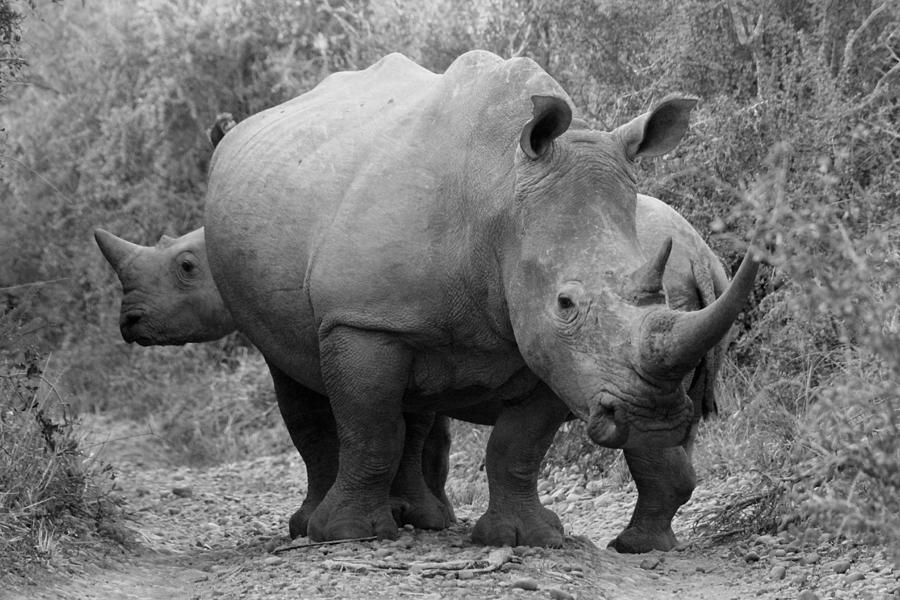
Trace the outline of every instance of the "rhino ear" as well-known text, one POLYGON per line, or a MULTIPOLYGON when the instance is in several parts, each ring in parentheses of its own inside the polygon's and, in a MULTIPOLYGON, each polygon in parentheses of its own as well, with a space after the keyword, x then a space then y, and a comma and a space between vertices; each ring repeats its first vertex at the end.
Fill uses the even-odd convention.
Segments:
POLYGON ((523 152, 531 159, 538 159, 546 153, 554 140, 568 129, 572 120, 572 112, 568 103, 562 98, 554 96, 542 96, 536 95, 531 98, 533 106, 533 117, 523 128, 520 138, 520 146, 523 152))
POLYGON ((691 97, 669 96, 648 112, 619 127, 613 132, 621 139, 628 159, 633 160, 639 156, 657 156, 667 153, 676 147, 688 128, 690 112, 697 103, 697 99, 691 97))

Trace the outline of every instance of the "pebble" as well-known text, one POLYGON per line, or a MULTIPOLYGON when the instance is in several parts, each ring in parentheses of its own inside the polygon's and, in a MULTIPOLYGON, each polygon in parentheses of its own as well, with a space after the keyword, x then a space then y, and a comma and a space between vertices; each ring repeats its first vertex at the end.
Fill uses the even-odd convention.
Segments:
POLYGON ((476 576, 473 570, 467 569, 462 569, 457 572, 457 578, 460 580, 468 580, 472 579, 476 576))
POLYGON ((566 591, 555 588, 548 589, 550 600, 574 600, 574 596, 566 591))
POLYGON ((760 555, 753 551, 749 551, 743 557, 746 562, 751 563, 758 562, 760 559, 760 555))
POLYGON ((839 574, 843 574, 850 568, 851 564, 849 560, 837 560, 831 564, 831 567, 835 573, 839 574))
POLYGON ((786 574, 786 567, 778 565, 772 568, 769 573, 769 577, 774 580, 781 580, 785 578, 786 574))
POLYGON ((862 573, 856 572, 858 573, 854 573, 847 575, 844 579, 844 583, 848 585, 856 582, 861 580, 865 578, 865 575, 862 573))
POLYGON ((539 585, 535 580, 528 578, 522 578, 524 579, 519 579, 512 582, 511 587, 525 590, 530 591, 535 591, 539 589, 539 585))
POLYGON ((652 570, 659 566, 661 562, 661 557, 652 556, 643 559, 640 564, 640 568, 647 570, 652 570))
POLYGON ((280 556, 270 556, 263 559, 263 564, 267 566, 271 566, 283 564, 286 560, 280 556))
POLYGON ((173 487, 171 491, 176 496, 182 498, 188 498, 193 496, 193 489, 189 486, 185 486, 183 487, 173 487))
POLYGON ((810 565, 815 564, 819 562, 820 558, 818 554, 814 552, 808 553, 803 555, 800 560, 800 563, 804 565, 810 565))
POLYGON ((798 600, 820 600, 819 595, 814 592, 810 590, 805 590, 798 595, 798 600))

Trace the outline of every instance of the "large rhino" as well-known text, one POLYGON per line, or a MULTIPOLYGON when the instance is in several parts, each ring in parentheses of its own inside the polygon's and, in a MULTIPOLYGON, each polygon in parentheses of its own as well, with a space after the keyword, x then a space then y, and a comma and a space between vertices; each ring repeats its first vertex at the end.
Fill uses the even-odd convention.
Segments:
MULTIPOLYGON (((120 328, 124 340, 147 346, 209 341, 234 332, 233 322, 218 293, 208 268, 204 234, 201 228, 176 239, 165 236, 153 247, 141 246, 123 240, 101 229, 94 232, 98 245, 119 276, 126 292, 121 307, 120 328)), ((727 279, 719 261, 694 229, 675 211, 655 198, 638 194, 636 208, 637 233, 642 248, 649 249, 661 239, 672 237, 674 242, 663 280, 666 298, 670 306, 683 310, 698 310, 711 303, 727 287, 727 279)), ((687 500, 693 488, 693 475, 688 462, 685 478, 676 501, 657 497, 653 481, 672 475, 665 471, 646 470, 646 478, 638 479, 642 510, 633 522, 639 525, 648 513, 647 505, 661 513, 658 518, 664 526, 665 536, 657 536, 653 545, 633 534, 615 539, 613 545, 623 551, 645 551, 653 548, 666 549, 675 544, 675 537, 669 534, 672 515, 681 503, 687 500)), ((452 510, 444 492, 448 463, 449 439, 446 418, 438 417, 424 444, 421 465, 427 487, 452 510)), ((695 417, 715 410, 713 387, 721 347, 711 350, 690 377, 689 394, 694 401, 695 417)), ((290 535, 305 534, 306 519, 335 479, 336 469, 314 468, 310 470, 310 494, 291 520, 290 535), (311 478, 316 474, 323 476, 320 482, 311 478)), ((319 447, 334 454, 323 461, 321 454, 312 457, 302 444, 297 447, 306 461, 318 461, 319 466, 337 466, 337 438, 330 418, 327 427, 318 431, 319 447)), ((392 491, 395 518, 404 520, 405 491, 396 487, 392 491)), ((291 430, 298 425, 293 421, 288 423, 291 430)), ((644 473, 638 464, 636 473, 644 473)))
POLYGON ((495 424, 486 454, 491 504, 472 532, 476 541, 493 544, 560 545, 563 533, 558 518, 539 504, 535 488, 538 467, 557 427, 571 412, 588 422, 589 436, 599 444, 623 448, 640 493, 632 521, 613 543, 619 550, 636 551, 672 547, 671 517, 694 487, 689 451, 699 413, 685 392, 685 381, 728 330, 755 278, 756 264, 748 255, 728 289, 709 306, 689 313, 666 306, 663 288, 672 242, 659 238, 658 249, 645 254, 636 231, 637 196, 631 161, 671 150, 685 132, 693 99, 671 98, 611 133, 571 127, 571 103, 562 89, 532 61, 474 52, 460 57, 443 76, 431 73, 396 54, 363 71, 333 75, 309 93, 243 121, 227 134, 214 155, 207 200, 206 233, 211 271, 231 318, 266 356, 292 436, 315 439, 315 418, 329 403, 336 420, 341 452, 334 483, 309 518, 309 535, 315 539, 397 535, 389 504, 390 485, 419 449, 404 441, 404 412, 432 411, 495 424))

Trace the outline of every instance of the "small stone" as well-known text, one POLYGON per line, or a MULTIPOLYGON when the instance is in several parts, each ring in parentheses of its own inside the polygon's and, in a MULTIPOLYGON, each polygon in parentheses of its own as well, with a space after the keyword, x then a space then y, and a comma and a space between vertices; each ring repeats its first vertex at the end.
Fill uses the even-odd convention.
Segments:
POLYGON ((652 570, 659 566, 661 562, 661 558, 657 556, 650 556, 642 560, 640 564, 640 568, 647 570, 652 570))
POLYGON ((193 497, 193 489, 189 486, 184 486, 182 487, 173 487, 171 491, 175 496, 183 498, 193 497))
POLYGON ((539 585, 535 580, 527 578, 512 581, 511 587, 525 590, 530 591, 535 591, 539 589, 539 585))
POLYGON ((785 578, 786 574, 786 567, 779 565, 774 567, 769 571, 769 575, 770 579, 775 580, 781 580, 785 578))
POLYGON ((833 571, 838 574, 842 574, 849 570, 851 563, 849 560, 837 560, 831 564, 833 571))
POLYGON ((415 528, 414 525, 408 523, 403 525, 403 529, 407 530, 408 531, 414 531, 415 528))
POLYGON ((865 578, 865 575, 862 573, 856 572, 858 573, 854 573, 847 575, 844 579, 844 583, 848 585, 856 582, 861 580, 865 578))
POLYGON ((475 578, 475 572, 470 569, 462 569, 457 572, 457 578, 460 580, 469 580, 475 578))
POLYGON ((776 545, 780 540, 774 536, 770 535, 761 535, 757 537, 756 542, 764 545, 769 546, 776 545))
POLYGON ((283 564, 286 560, 280 556, 270 556, 263 559, 263 564, 267 566, 271 566, 283 564))
POLYGON ((819 562, 820 558, 818 554, 814 552, 810 553, 807 553, 802 556, 799 562, 804 565, 810 565, 815 564, 819 562))
POLYGON ((744 558, 745 562, 750 563, 754 563, 760 561, 760 555, 753 551, 750 551, 745 554, 743 558, 744 558))
POLYGON ((555 588, 551 588, 548 590, 551 600, 574 600, 574 596, 566 591, 555 588))
POLYGON ((814 592, 810 590, 805 590, 798 595, 798 600, 820 600, 819 595, 814 592))

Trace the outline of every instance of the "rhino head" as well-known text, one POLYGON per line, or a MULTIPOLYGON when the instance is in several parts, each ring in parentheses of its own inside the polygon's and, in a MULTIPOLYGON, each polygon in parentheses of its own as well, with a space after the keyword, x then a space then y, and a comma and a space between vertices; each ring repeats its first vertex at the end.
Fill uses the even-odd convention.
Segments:
POLYGON ((118 276, 124 290, 120 315, 120 330, 125 342, 136 342, 141 345, 173 345, 216 340, 235 330, 231 315, 226 308, 211 276, 207 260, 204 231, 200 228, 176 239, 164 235, 154 247, 141 246, 122 239, 102 229, 95 230, 95 239, 101 251, 118 276))
POLYGON ((506 298, 515 339, 529 368, 545 381, 578 417, 586 421, 592 441, 607 447, 672 446, 685 442, 694 421, 693 407, 685 392, 684 381, 710 349, 728 332, 752 287, 758 265, 748 254, 729 288, 712 304, 694 313, 668 309, 662 282, 672 244, 671 238, 659 239, 657 252, 645 257, 638 242, 635 221, 637 194, 633 164, 636 158, 661 155, 676 147, 686 130, 695 99, 675 97, 666 99, 649 112, 610 132, 571 127, 571 110, 564 98, 533 97, 533 118, 523 129, 515 161, 516 183, 514 218, 507 236, 503 269, 506 298))

